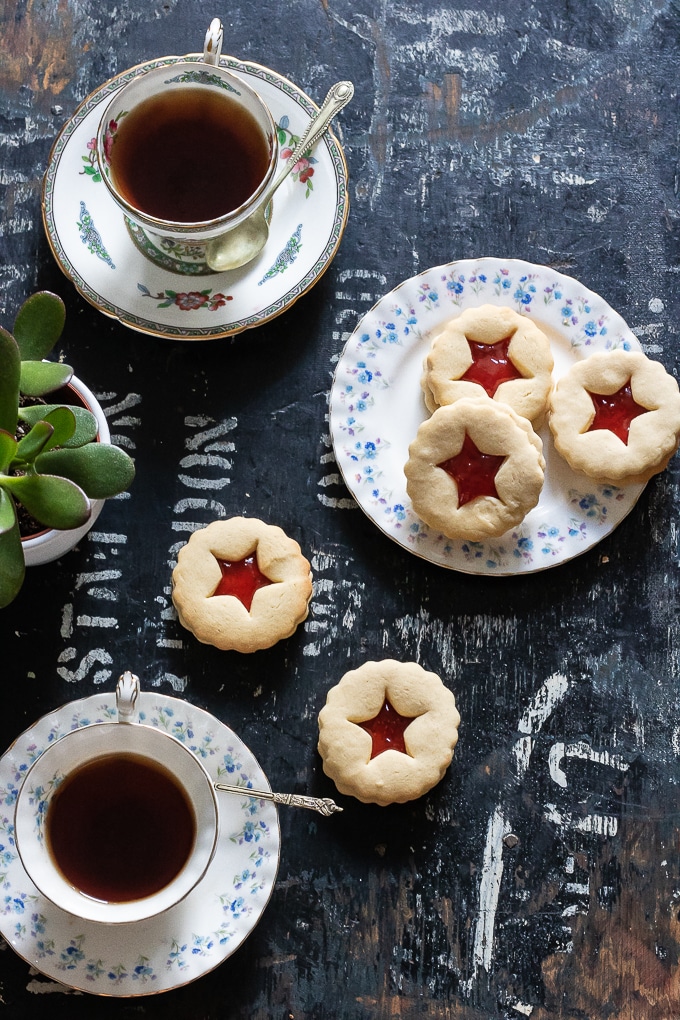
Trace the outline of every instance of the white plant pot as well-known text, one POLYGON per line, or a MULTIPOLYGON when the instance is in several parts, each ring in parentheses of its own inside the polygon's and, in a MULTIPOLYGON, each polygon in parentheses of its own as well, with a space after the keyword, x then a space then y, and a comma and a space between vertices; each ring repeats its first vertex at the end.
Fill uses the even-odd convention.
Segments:
MULTIPOLYGON (((40 565, 54 561, 75 547, 93 526, 103 507, 105 500, 91 500, 91 513, 87 522, 78 528, 66 530, 48 529, 29 538, 22 538, 22 546, 26 566, 40 565)), ((98 437, 100 442, 110 443, 110 432, 106 418, 100 405, 90 390, 74 375, 68 384, 79 396, 87 408, 95 415, 98 425, 98 437)))

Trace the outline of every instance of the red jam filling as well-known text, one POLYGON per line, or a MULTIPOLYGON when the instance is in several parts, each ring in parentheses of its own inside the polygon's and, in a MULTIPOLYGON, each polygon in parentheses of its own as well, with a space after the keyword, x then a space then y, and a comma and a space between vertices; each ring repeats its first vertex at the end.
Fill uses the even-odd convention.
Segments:
POLYGON ((370 720, 358 724, 371 735, 372 741, 371 760, 390 748, 407 755, 404 738, 404 732, 414 717, 405 717, 399 714, 386 698, 383 705, 377 716, 370 720))
POLYGON ((466 434, 460 453, 436 466, 447 472, 457 485, 459 507, 479 497, 490 496, 498 498, 495 482, 496 475, 505 459, 504 456, 492 455, 480 452, 470 437, 466 434))
POLYGON ((225 561, 217 559, 223 576, 212 595, 229 595, 234 596, 240 600, 249 613, 256 590, 273 583, 259 570, 255 553, 241 561, 225 561))
POLYGON ((630 381, 614 394, 599 394, 588 391, 595 409, 595 415, 592 423, 587 431, 607 429, 614 433, 626 446, 628 443, 630 426, 633 419, 645 413, 647 409, 636 403, 633 397, 630 381))
POLYGON ((524 378, 509 357, 508 351, 513 336, 509 336, 493 344, 480 343, 468 339, 468 343, 473 360, 472 364, 461 378, 462 381, 470 381, 481 385, 490 397, 494 396, 497 389, 503 382, 516 379, 524 378))

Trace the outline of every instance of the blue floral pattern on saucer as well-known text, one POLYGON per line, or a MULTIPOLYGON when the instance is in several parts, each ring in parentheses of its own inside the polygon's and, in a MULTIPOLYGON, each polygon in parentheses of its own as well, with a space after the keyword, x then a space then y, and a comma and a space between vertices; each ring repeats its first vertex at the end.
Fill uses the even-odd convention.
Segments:
POLYGON ((346 484, 360 507, 388 537, 417 555, 439 565, 464 572, 503 575, 534 572, 553 566, 585 552, 611 532, 635 505, 644 485, 621 489, 596 483, 575 474, 555 452, 548 426, 539 430, 547 463, 545 484, 539 503, 516 529, 488 542, 453 541, 430 529, 412 510, 403 471, 409 445, 427 414, 420 387, 422 364, 430 346, 432 333, 443 323, 468 308, 484 304, 506 306, 535 320, 550 338, 555 362, 554 377, 558 378, 574 362, 596 351, 618 348, 640 350, 640 343, 621 317, 598 296, 573 279, 547 268, 516 260, 485 258, 448 263, 428 270, 408 280, 383 297, 359 322, 338 361, 330 396, 330 428, 336 460, 346 484))
POLYGON ((155 918, 134 924, 106 925, 75 919, 48 901, 31 883, 18 855, 14 832, 14 806, 28 769, 45 748, 69 730, 118 718, 114 695, 99 694, 73 702, 39 720, 16 741, 0 760, 0 932, 21 957, 47 976, 79 990, 114 996, 147 995, 177 987, 206 974, 234 952, 257 924, 270 898, 278 870, 280 835, 275 805, 249 797, 249 789, 269 789, 269 784, 254 756, 232 730, 204 711, 176 698, 142 691, 138 699, 139 721, 168 731, 198 755, 214 781, 229 775, 229 785, 243 786, 244 796, 220 795, 220 833, 214 859, 198 886, 179 904, 155 918))

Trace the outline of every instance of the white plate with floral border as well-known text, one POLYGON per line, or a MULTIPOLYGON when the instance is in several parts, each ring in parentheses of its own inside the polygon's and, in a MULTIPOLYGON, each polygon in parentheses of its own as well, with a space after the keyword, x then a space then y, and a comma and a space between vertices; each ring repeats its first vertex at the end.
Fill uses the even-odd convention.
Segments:
MULTIPOLYGON (((212 273, 197 252, 178 242, 161 247, 128 221, 109 196, 98 172, 93 142, 103 108, 115 91, 136 75, 154 66, 201 58, 194 54, 183 57, 171 56, 145 62, 114 77, 89 95, 62 129, 52 148, 43 184, 43 218, 48 240, 58 264, 83 296, 104 313, 141 332, 180 340, 204 340, 228 336, 262 324, 280 314, 316 283, 334 257, 344 231, 349 206, 345 157, 331 130, 316 144, 312 156, 281 185, 273 202, 269 238, 261 254, 247 266, 230 272, 212 273)), ((266 67, 222 56, 220 63, 250 83, 268 105, 278 129, 282 164, 317 107, 296 85, 266 67)))
POLYGON ((221 827, 215 855, 203 879, 181 903, 151 920, 126 924, 104 925, 78 919, 52 904, 32 884, 17 855, 14 837, 14 805, 26 773, 45 747, 71 729, 117 719, 115 694, 100 694, 73 701, 38 720, 14 742, 0 760, 0 932, 17 954, 45 975, 68 986, 91 993, 112 996, 148 995, 183 986, 215 968, 237 949, 259 921, 272 893, 279 864, 280 838, 277 810, 272 803, 247 797, 247 788, 270 790, 268 780, 252 754, 234 732, 207 712, 182 700, 149 692, 141 692, 137 701, 140 721, 167 730, 195 752, 214 780, 245 787, 243 798, 227 795, 230 810, 220 801, 221 827))
POLYGON ((472 574, 507 575, 535 572, 562 563, 590 549, 612 531, 633 508, 645 486, 614 487, 598 484, 575 474, 555 451, 548 425, 540 430, 546 461, 546 477, 539 503, 517 528, 484 543, 450 539, 429 528, 413 511, 406 489, 403 467, 408 457, 408 447, 422 421, 428 417, 420 386, 423 361, 431 342, 431 333, 443 322, 468 308, 486 303, 507 306, 532 318, 549 336, 555 361, 554 378, 559 378, 571 364, 593 352, 618 347, 639 351, 640 343, 621 317, 600 297, 571 278, 544 267, 517 260, 483 258, 440 265, 407 280, 385 296, 359 321, 338 362, 330 395, 330 426, 336 460, 347 486, 361 508, 387 536, 411 552, 438 565, 472 574))

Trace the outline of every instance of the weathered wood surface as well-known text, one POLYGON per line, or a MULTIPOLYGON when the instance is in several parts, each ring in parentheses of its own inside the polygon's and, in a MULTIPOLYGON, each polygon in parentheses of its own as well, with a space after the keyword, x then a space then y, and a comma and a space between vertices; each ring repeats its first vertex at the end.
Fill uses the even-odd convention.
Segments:
POLYGON ((27 294, 42 286, 61 293, 69 309, 63 351, 107 407, 113 431, 135 454, 139 473, 128 500, 109 501, 92 538, 58 564, 33 570, 17 602, 2 613, 2 747, 47 709, 109 686, 126 667, 166 693, 179 693, 229 723, 255 752, 276 788, 335 795, 316 754, 316 717, 328 690, 348 668, 368 658, 409 658, 441 674, 457 696, 462 717, 460 746, 445 780, 420 802, 380 810, 343 798, 344 814, 325 821, 282 810, 282 859, 273 899, 249 941, 216 971, 184 989, 131 1001, 101 1000, 61 991, 6 949, 0 956, 0 1018, 118 1016, 306 1020, 405 1017, 662 1020, 680 1017, 678 629, 678 462, 651 483, 634 511, 604 543, 571 563, 522 579, 476 579, 427 565, 391 543, 349 502, 331 454, 326 413, 333 368, 348 332, 378 297, 417 271, 457 258, 492 255, 519 257, 563 270, 603 296, 628 321, 647 351, 677 373, 679 352, 678 76, 680 10, 675 0, 559 0, 466 6, 384 0, 288 0, 209 11, 193 0, 98 2, 94 0, 11 0, 0 9, 0 312, 6 325, 27 294), (352 208, 338 256, 316 287, 277 320, 233 339, 189 345, 137 335, 88 307, 53 262, 40 221, 40 183, 53 139, 81 100, 106 78, 148 57, 199 49, 213 13, 225 21, 225 51, 272 66, 320 101, 334 79, 352 77, 358 92, 337 126, 349 164, 352 208), (315 589, 309 621, 290 640, 250 657, 218 652, 189 638, 170 611, 169 588, 178 507, 190 492, 182 465, 198 420, 216 428, 231 449, 219 460, 199 459, 189 473, 230 514, 262 515, 297 537, 314 564, 315 589), (102 600, 96 580, 104 578, 114 600, 102 600))

